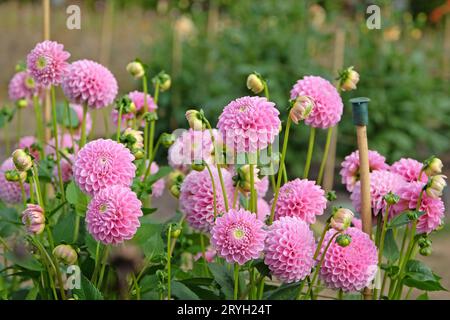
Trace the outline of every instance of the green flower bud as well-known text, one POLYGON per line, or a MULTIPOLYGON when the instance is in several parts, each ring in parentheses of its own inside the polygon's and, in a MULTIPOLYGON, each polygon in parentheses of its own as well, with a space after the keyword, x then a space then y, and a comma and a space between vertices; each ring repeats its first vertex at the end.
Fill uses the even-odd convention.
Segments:
POLYGON ((22 181, 20 182, 25 182, 27 177, 27 173, 25 171, 9 170, 5 172, 5 177, 7 181, 13 182, 17 182, 22 181))
POLYGON ((205 163, 203 162, 201 163, 193 163, 191 166, 192 170, 199 171, 199 172, 204 170, 205 168, 205 163))
POLYGON ((336 200, 337 198, 336 192, 333 190, 329 191, 328 191, 326 195, 327 201, 331 202, 332 201, 336 200))
POLYGON ((342 247, 346 247, 351 244, 352 239, 350 235, 346 234, 339 234, 341 235, 337 236, 336 241, 337 244, 342 247))
POLYGON ((171 238, 175 239, 179 238, 180 234, 181 236, 182 229, 180 228, 175 228, 177 229, 172 229, 171 234, 171 238))
POLYGON ((141 63, 137 61, 133 61, 128 64, 126 68, 127 72, 129 72, 135 79, 141 78, 145 75, 145 71, 144 67, 141 63))
POLYGON ((439 174, 442 172, 443 165, 442 161, 438 158, 434 156, 429 159, 426 160, 424 166, 424 170, 425 174, 429 177, 439 174))
POLYGON ((169 189, 170 193, 176 198, 178 199, 180 194, 180 187, 177 185, 172 185, 169 189))
POLYGON ((175 141, 175 135, 173 134, 166 133, 162 133, 161 138, 161 143, 164 147, 169 148, 175 141))
POLYGON ((27 107, 28 106, 28 102, 27 99, 21 99, 17 101, 16 104, 19 109, 22 109, 27 107))
POLYGON ((191 109, 186 111, 185 115, 191 129, 198 131, 201 131, 205 129, 205 125, 204 123, 200 112, 194 109, 191 109))
POLYGON ((56 246, 53 251, 53 255, 57 258, 57 260, 66 265, 71 265, 75 264, 78 258, 77 252, 69 245, 68 245, 63 244, 56 246))
POLYGON ((359 74, 354 69, 353 71, 353 66, 352 66, 342 71, 339 77, 340 88, 344 91, 348 91, 355 90, 360 78, 359 74))
POLYGON ((247 78, 246 84, 248 89, 252 91, 253 93, 257 94, 263 91, 265 87, 263 80, 260 75, 256 73, 251 73, 247 78))
POLYGON ((423 256, 430 256, 432 254, 432 250, 431 246, 427 246, 427 247, 420 248, 419 253, 423 256))
POLYGON ((446 186, 447 184, 445 180, 448 178, 444 175, 436 175, 431 177, 427 186, 426 190, 426 194, 430 197, 436 199, 441 197, 443 192, 443 190, 446 186))
POLYGON ((391 192, 390 192, 384 196, 384 200, 385 200, 387 204, 391 205, 395 204, 399 202, 400 198, 399 196, 391 192))
POLYGON ((27 171, 32 168, 33 164, 33 162, 31 156, 21 149, 16 149, 12 154, 13 161, 15 166, 18 171, 27 171))

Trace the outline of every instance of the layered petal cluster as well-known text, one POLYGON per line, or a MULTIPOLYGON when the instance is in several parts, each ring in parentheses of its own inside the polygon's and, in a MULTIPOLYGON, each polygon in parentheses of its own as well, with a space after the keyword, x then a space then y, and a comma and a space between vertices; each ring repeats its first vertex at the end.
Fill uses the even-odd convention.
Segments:
MULTIPOLYGON (((5 176, 5 172, 10 170, 14 170, 15 168, 12 158, 7 158, 3 163, 0 168, 0 199, 6 203, 11 204, 16 204, 22 202, 22 193, 20 183, 6 180, 5 176)), ((26 194, 28 197, 30 188, 28 183, 24 183, 24 188, 26 194)))
MULTIPOLYGON (((185 178, 181 187, 179 200, 181 209, 186 215, 186 220, 193 229, 207 233, 211 230, 214 220, 214 201, 212 183, 209 172, 206 169, 200 172, 196 171, 191 171, 185 178)), ((213 175, 213 179, 216 190, 216 200, 217 216, 222 215, 225 211, 225 205, 217 168, 211 167, 213 175)), ((231 175, 226 169, 221 169, 224 180, 225 187, 229 204, 231 204, 234 187, 231 175)))
POLYGON ((283 282, 287 283, 296 282, 302 280, 311 273, 311 270, 315 263, 314 258, 314 254, 316 247, 313 232, 309 229, 309 225, 302 220, 296 217, 283 217, 271 224, 266 238, 264 251, 265 255, 264 261, 271 271, 271 273, 283 282))
MULTIPOLYGON (((408 158, 403 158, 391 164, 390 171, 398 174, 404 178, 406 182, 419 181, 419 177, 423 164, 418 161, 414 159, 408 158)), ((427 182, 428 178, 424 172, 420 180, 421 182, 427 182)))
POLYGON ((132 192, 129 188, 118 185, 114 185, 103 189, 94 196, 88 206, 86 218, 87 229, 94 239, 105 244, 119 244, 132 238, 140 225, 139 219, 143 214, 141 208, 141 203, 134 192, 132 192))
MULTIPOLYGON (((359 154, 358 149, 349 155, 345 157, 344 161, 341 163, 341 167, 340 174, 342 179, 342 183, 344 184, 349 192, 352 192, 354 187, 356 183, 359 179, 359 164, 360 166, 359 158, 359 154)), ((377 152, 378 151, 369 150, 369 166, 370 172, 377 170, 386 170, 390 167, 386 162, 386 158, 377 152)))
POLYGON ((21 71, 16 73, 10 81, 8 87, 8 95, 10 100, 16 102, 21 99, 26 99, 30 106, 32 106, 33 100, 33 96, 36 94, 40 96, 42 92, 42 87, 35 82, 31 75, 28 71, 21 71))
POLYGON ((279 133, 281 122, 279 118, 279 112, 276 108, 274 103, 267 100, 266 98, 254 96, 252 97, 246 96, 237 99, 229 103, 224 109, 219 118, 217 126, 222 134, 226 144, 231 150, 235 150, 239 153, 244 152, 248 152, 252 153, 264 149, 273 142, 275 138, 279 133))
MULTIPOLYGON (((378 259, 376 246, 367 234, 356 228, 350 227, 344 232, 351 237, 351 243, 345 247, 341 246, 333 239, 325 255, 320 271, 320 277, 329 288, 336 289, 341 289, 345 292, 358 291, 367 286, 376 276, 378 259)), ((327 245, 336 232, 334 229, 330 229, 325 236, 319 256, 322 256, 327 245)))
POLYGON ((325 129, 334 126, 340 121, 343 111, 343 105, 342 100, 337 90, 330 82, 323 78, 316 76, 306 76, 302 79, 297 81, 291 90, 290 94, 291 96, 291 100, 294 100, 300 96, 307 96, 314 101, 314 107, 309 116, 305 120, 305 124, 317 128, 325 129))
POLYGON ((327 201, 324 190, 319 186, 316 185, 314 181, 310 181, 306 179, 298 179, 298 178, 285 184, 280 188, 278 201, 277 201, 275 209, 275 220, 286 216, 293 217, 297 217, 310 224, 315 223, 317 215, 322 215, 327 205, 327 201))
POLYGON ((217 251, 217 255, 223 258, 229 263, 237 263, 242 265, 251 260, 259 258, 264 248, 264 243, 266 232, 263 227, 265 225, 252 213, 243 209, 235 210, 231 209, 222 216, 217 219, 214 226, 211 231, 211 242, 213 246, 217 251))
POLYGON ((109 186, 118 185, 129 187, 132 183, 135 173, 136 168, 133 163, 134 157, 128 149, 123 145, 109 139, 98 139, 88 143, 77 153, 73 167, 73 172, 74 180, 82 191, 90 195, 92 195, 109 186))
POLYGON ((117 82, 114 76, 107 68, 96 62, 89 60, 79 60, 74 62, 70 65, 69 70, 62 84, 63 91, 72 103, 79 104, 87 104, 90 108, 99 109, 107 106, 113 102, 117 94, 118 90, 117 82))

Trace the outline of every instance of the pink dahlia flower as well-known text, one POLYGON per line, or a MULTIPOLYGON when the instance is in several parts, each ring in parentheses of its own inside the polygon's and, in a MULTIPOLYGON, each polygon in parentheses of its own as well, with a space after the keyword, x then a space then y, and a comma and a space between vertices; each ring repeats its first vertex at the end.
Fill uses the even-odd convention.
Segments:
POLYGON ((279 118, 279 112, 276 108, 274 103, 269 101, 265 98, 254 96, 252 97, 246 96, 237 99, 229 103, 224 109, 219 118, 217 126, 222 134, 226 144, 229 148, 238 152, 253 152, 264 149, 273 142, 275 138, 279 133, 281 122, 279 118))
MULTIPOLYGON (((391 164, 390 171, 398 174, 404 178, 408 182, 419 181, 419 175, 421 171, 423 164, 418 161, 414 159, 408 158, 403 158, 391 164)), ((420 181, 425 182, 429 181, 428 180, 427 174, 423 173, 420 181)))
POLYGON ((27 55, 27 67, 34 80, 39 84, 43 86, 57 85, 61 84, 65 75, 67 74, 69 65, 67 61, 71 54, 65 51, 64 50, 64 46, 54 41, 47 40, 37 44, 35 48, 27 55))
POLYGON ((270 214, 271 210, 271 208, 267 202, 262 198, 258 198, 257 201, 257 217, 259 221, 265 222, 267 218, 270 214))
POLYGON ((287 283, 296 282, 305 279, 311 272, 311 270, 315 263, 314 258, 314 254, 316 246, 313 233, 309 228, 308 224, 302 220, 296 217, 282 217, 271 225, 265 241, 265 256, 264 261, 273 275, 283 282, 287 283))
MULTIPOLYGON (((128 96, 134 104, 136 108, 136 112, 132 113, 122 114, 122 118, 121 123, 122 128, 126 128, 128 125, 130 120, 132 120, 136 117, 138 118, 142 116, 144 112, 144 108, 145 94, 144 92, 137 91, 133 91, 129 93, 128 92, 128 96)), ((148 111, 151 112, 156 111, 157 107, 151 95, 147 93, 147 101, 148 111)), ((112 117, 113 123, 117 125, 119 112, 118 110, 114 109, 112 112, 112 117)), ((146 121, 142 120, 141 126, 145 126, 145 122, 146 121)))
MULTIPOLYGON (((14 170, 15 168, 12 158, 7 158, 3 163, 0 168, 0 199, 6 203, 10 204, 14 204, 22 202, 22 196, 20 184, 19 182, 14 182, 6 180, 5 176, 5 172, 10 170, 14 170)), ((24 183, 24 188, 28 198, 30 188, 28 183, 24 183)))
POLYGON ((263 228, 264 224, 256 218, 256 216, 250 212, 243 209, 235 210, 231 209, 222 216, 218 218, 211 232, 211 243, 216 250, 218 255, 223 258, 229 263, 237 263, 242 265, 251 260, 259 258, 264 248, 264 243, 266 232, 263 228))
POLYGON ((358 218, 354 217, 352 220, 352 226, 360 230, 362 230, 362 220, 358 218))
MULTIPOLYGON (((163 178, 162 178, 158 180, 152 185, 152 197, 156 198, 161 197, 164 191, 165 187, 165 182, 163 178)), ((159 167, 156 162, 152 162, 150 169, 150 174, 155 174, 159 171, 159 167)))
POLYGON ((15 102, 21 99, 26 99, 30 107, 33 105, 33 97, 36 93, 41 99, 42 92, 42 88, 38 85, 27 71, 20 71, 13 76, 9 83, 8 90, 9 99, 15 102))
MULTIPOLYGON (((345 157, 344 161, 341 164, 342 169, 340 170, 340 174, 342 178, 342 183, 345 184, 348 191, 352 192, 354 187, 356 183, 359 179, 359 164, 360 166, 359 158, 359 154, 358 149, 349 155, 345 157)), ((371 172, 377 170, 386 170, 390 167, 385 163, 385 157, 380 154, 376 151, 369 150, 369 168, 371 172)))
MULTIPOLYGON (((422 197, 422 201, 419 210, 426 213, 420 217, 417 224, 417 229, 418 233, 430 233, 442 224, 445 213, 445 209, 443 201, 439 198, 435 199, 430 197, 424 192, 422 197)), ((425 184, 414 180, 414 182, 406 183, 397 192, 401 200, 395 205, 397 212, 401 212, 405 210, 415 210, 420 193, 425 184)))
POLYGON ((45 227, 45 220, 44 211, 39 205, 33 204, 27 204, 26 208, 22 214, 22 223, 25 225, 27 233, 35 235, 39 234, 43 232, 45 227))
MULTIPOLYGON (((405 183, 404 179, 399 175, 395 173, 385 170, 379 170, 373 171, 370 175, 370 182, 371 204, 373 214, 377 216, 379 212, 384 211, 386 204, 384 196, 390 192, 397 194, 399 190, 405 183)), ((356 184, 350 197, 352 201, 354 207, 359 213, 361 209, 361 191, 360 180, 356 184)), ((393 206, 390 212, 390 216, 394 215, 397 212, 393 206)))
POLYGON ((296 217, 310 224, 315 223, 317 215, 322 215, 327 205, 327 201, 324 190, 319 186, 316 185, 314 181, 310 181, 306 179, 302 180, 298 178, 285 184, 280 188, 278 201, 277 201, 275 209, 275 220, 285 216, 296 217))
POLYGON ((140 225, 139 217, 143 215, 141 209, 141 203, 134 192, 127 187, 116 185, 112 185, 98 192, 89 203, 86 215, 86 222, 89 233, 93 236, 95 240, 102 242, 104 244, 119 244, 132 238, 140 225))
POLYGON ((171 167, 186 173, 190 170, 191 165, 196 162, 200 163, 203 159, 208 164, 214 164, 214 148, 209 131, 198 131, 191 129, 188 130, 183 132, 175 141, 168 151, 168 162, 171 167))
POLYGON ((70 64, 69 71, 62 84, 63 91, 72 103, 85 105, 86 104, 91 108, 99 109, 107 106, 113 102, 117 94, 118 90, 117 82, 114 76, 107 68, 96 62, 89 60, 79 60, 70 64))
MULTIPOLYGON (((200 172, 196 171, 191 171, 185 178, 181 187, 179 200, 181 209, 186 215, 186 219, 190 226, 198 231, 209 232, 214 222, 214 205, 213 192, 211 180, 208 170, 206 169, 200 172)), ((218 169, 214 167, 210 167, 214 178, 214 182, 216 189, 216 197, 217 217, 225 212, 225 207, 223 195, 218 174, 218 169)), ((232 197, 234 189, 231 174, 225 169, 221 169, 223 177, 229 205, 232 205, 232 197)))
MULTIPOLYGON (((79 139, 81 136, 81 131, 83 119, 83 108, 81 105, 77 104, 70 104, 70 108, 74 110, 77 116, 77 117, 79 124, 77 128, 74 128, 73 134, 75 139, 79 139)), ((92 128, 92 120, 91 116, 89 112, 87 112, 86 117, 86 134, 87 136, 90 132, 92 128)))
POLYGON ((74 180, 83 192, 92 195, 109 186, 118 185, 129 187, 132 183, 135 173, 136 168, 133 163, 134 157, 128 149, 121 144, 111 140, 99 139, 88 143, 77 154, 74 162, 73 169, 74 180))
POLYGON ((39 151, 36 146, 37 142, 37 139, 33 136, 23 136, 19 141, 16 148, 26 150, 33 156, 35 160, 39 160, 40 155, 39 151))
MULTIPOLYGON (((348 246, 343 247, 336 243, 336 237, 332 242, 325 255, 323 263, 320 270, 320 278, 324 281, 327 286, 333 289, 341 289, 345 292, 358 291, 369 285, 376 275, 378 262, 376 246, 367 234, 356 228, 350 227, 344 232, 351 237, 351 242, 348 246)), ((336 231, 334 229, 330 229, 325 236, 319 256, 322 257, 325 248, 336 231)))
POLYGON ((300 96, 309 96, 314 102, 314 107, 309 116, 305 120, 305 124, 317 128, 325 129, 334 126, 340 121, 343 111, 343 105, 341 97, 335 87, 328 81, 323 78, 316 76, 306 76, 302 79, 297 81, 290 92, 292 101, 300 96))

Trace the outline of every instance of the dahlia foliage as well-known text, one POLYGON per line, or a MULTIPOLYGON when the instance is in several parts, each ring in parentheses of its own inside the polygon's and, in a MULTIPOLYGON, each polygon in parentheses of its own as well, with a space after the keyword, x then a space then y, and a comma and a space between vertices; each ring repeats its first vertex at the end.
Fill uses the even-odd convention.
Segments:
POLYGON ((19 137, 14 152, 9 151, 0 167, 0 253, 5 259, 0 268, 0 293, 8 299, 18 296, 15 291, 21 289, 21 295, 38 299, 296 299, 404 299, 425 291, 443 290, 439 277, 417 257, 432 255, 431 238, 443 225, 445 211, 442 193, 446 183, 441 161, 434 156, 422 162, 407 157, 390 164, 383 155, 374 150, 369 151, 371 225, 360 216, 364 203, 359 150, 347 155, 341 165, 342 190, 349 192, 347 209, 334 203, 337 193, 323 189, 322 183, 328 147, 323 149, 319 173, 310 172, 315 134, 331 133, 343 116, 342 90, 355 90, 360 75, 351 67, 341 72, 336 86, 320 76, 305 76, 293 84, 287 109, 270 101, 268 83, 259 73, 250 74, 245 84, 254 95, 237 98, 226 105, 217 120, 210 122, 201 108, 186 110, 187 128, 169 133, 158 133, 158 115, 168 114, 158 108, 158 97, 171 87, 171 77, 164 72, 155 73, 137 59, 125 67, 142 88, 119 96, 119 88, 115 77, 105 66, 90 60, 69 61, 70 55, 60 43, 45 40, 28 53, 26 67, 13 76, 9 86, 9 96, 16 109, 33 106, 36 118, 36 135, 19 137), (291 126, 305 124, 311 131, 303 177, 289 177, 285 162, 291 126), (98 109, 103 109, 106 133, 101 138, 93 116, 101 116, 98 109), (80 271, 78 285, 69 282, 69 266, 80 271), (43 117, 46 96, 63 100, 50 99, 51 119, 43 117), (51 127, 51 137, 43 131, 51 127))

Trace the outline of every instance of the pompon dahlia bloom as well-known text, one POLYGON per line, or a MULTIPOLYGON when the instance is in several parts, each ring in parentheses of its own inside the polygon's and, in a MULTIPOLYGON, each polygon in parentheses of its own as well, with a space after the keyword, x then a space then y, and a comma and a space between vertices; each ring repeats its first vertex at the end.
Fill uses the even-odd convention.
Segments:
POLYGON ((287 283, 296 282, 302 280, 311 273, 311 270, 315 263, 314 258, 314 254, 316 247, 313 232, 309 229, 309 225, 302 220, 296 217, 282 217, 270 226, 265 242, 265 256, 264 261, 273 275, 283 282, 287 283))
MULTIPOLYGON (((356 228, 350 227, 343 233, 351 236, 351 242, 348 246, 343 247, 336 243, 336 237, 332 242, 327 251, 322 265, 320 271, 320 278, 324 281, 327 286, 333 289, 341 289, 345 292, 358 291, 367 286, 375 277, 377 270, 378 259, 376 246, 367 234, 356 228)), ((325 248, 332 237, 337 232, 333 229, 330 229, 325 236, 319 256, 322 257, 325 248)))
MULTIPOLYGON (((358 149, 349 155, 345 157, 344 161, 341 164, 342 169, 340 170, 340 174, 342 178, 342 183, 345 184, 348 191, 352 192, 354 187, 356 183, 359 179, 359 164, 360 166, 359 158, 359 154, 358 149)), ((377 170, 386 170, 390 167, 386 163, 386 158, 377 152, 378 151, 369 150, 369 168, 371 172, 377 170)))
POLYGON ((246 96, 237 99, 229 103, 224 109, 219 118, 217 126, 222 134, 226 144, 230 149, 235 150, 239 153, 244 152, 253 152, 264 149, 273 142, 275 138, 279 133, 281 122, 279 118, 279 112, 276 108, 274 103, 269 101, 265 98, 256 96, 251 97, 246 96))
MULTIPOLYGON (((165 182, 163 178, 162 178, 158 180, 152 185, 152 197, 157 198, 161 196, 162 196, 163 193, 165 188, 165 182)), ((159 171, 159 167, 156 162, 152 162, 150 169, 150 174, 155 174, 159 171)))
POLYGON ((9 99, 15 102, 21 99, 26 99, 30 106, 32 106, 34 94, 41 95, 42 89, 33 79, 28 71, 21 71, 16 73, 10 81, 8 87, 8 91, 9 99))
POLYGON ((334 126, 340 121, 343 111, 343 105, 341 97, 335 87, 328 81, 323 78, 316 76, 306 76, 302 79, 297 81, 291 90, 291 99, 294 100, 300 96, 309 96, 314 102, 314 107, 309 116, 305 120, 305 124, 317 128, 325 129, 334 126))
POLYGON ((211 232, 211 243, 216 250, 218 255, 223 258, 229 263, 237 263, 242 265, 250 260, 259 258, 264 248, 264 243, 266 232, 263 228, 264 224, 256 218, 255 214, 243 209, 235 210, 231 209, 222 216, 217 218, 214 226, 211 232))
POLYGON ((35 160, 39 160, 40 155, 39 151, 36 147, 37 139, 33 136, 23 136, 19 141, 17 145, 17 149, 21 149, 26 150, 33 156, 35 160))
MULTIPOLYGON (((133 91, 129 93, 128 92, 128 96, 134 104, 136 108, 136 113, 126 113, 122 114, 122 118, 121 123, 122 128, 126 128, 129 120, 135 119, 135 117, 139 117, 144 113, 144 109, 145 93, 138 91, 133 91)), ((156 110, 157 106, 154 101, 152 96, 149 94, 147 94, 147 99, 148 111, 151 112, 156 110)), ((112 117, 113 123, 117 125, 119 112, 118 110, 114 109, 112 112, 112 117)), ((145 122, 143 119, 141 125, 144 126, 145 122)))
MULTIPOLYGON (((395 173, 385 170, 377 170, 370 173, 370 182, 371 204, 373 214, 377 216, 379 212, 384 210, 386 206, 386 203, 383 197, 390 192, 397 194, 400 188, 406 183, 404 179, 399 175, 395 173)), ((361 209, 361 191, 360 180, 356 184, 350 197, 352 201, 354 207, 359 213, 361 209)), ((394 207, 391 207, 390 216, 394 215, 397 212, 394 207)))
POLYGON ((310 224, 315 223, 317 214, 318 216, 323 214, 327 204, 327 200, 323 189, 315 184, 314 181, 310 181, 306 179, 298 179, 298 178, 285 184, 280 188, 278 201, 277 201, 275 209, 275 220, 285 216, 296 217, 310 224))
POLYGON ((36 235, 42 233, 45 227, 45 217, 43 208, 38 205, 34 204, 27 204, 26 208, 22 214, 22 222, 25 226, 28 234, 36 235))
MULTIPOLYGON (((423 164, 418 161, 414 159, 408 158, 403 158, 391 164, 390 171, 398 174, 404 178, 408 182, 419 181, 419 175, 423 166, 423 164)), ((423 172, 421 179, 422 182, 427 182, 429 177, 423 172)))
POLYGON ((64 50, 64 46, 54 41, 47 40, 37 44, 35 48, 27 55, 27 67, 30 73, 36 82, 43 86, 56 85, 60 85, 68 71, 69 65, 67 61, 71 54, 65 51, 64 50))
MULTIPOLYGON (((7 158, 3 163, 0 168, 0 199, 6 203, 10 204, 14 204, 22 202, 22 195, 21 190, 20 183, 6 180, 5 172, 10 170, 14 170, 15 168, 12 158, 7 158)), ((26 195, 28 196, 30 188, 28 183, 24 183, 24 187, 26 195)))
MULTIPOLYGON (((77 117, 79 124, 77 128, 76 127, 73 133, 75 138, 79 139, 81 135, 81 131, 83 119, 83 108, 81 105, 77 104, 70 104, 70 108, 74 110, 77 116, 77 117)), ((86 117, 86 134, 87 136, 90 132, 92 128, 92 120, 91 116, 89 112, 87 112, 86 117)))
POLYGON ((107 68, 96 62, 89 60, 79 60, 72 63, 69 68, 69 71, 62 84, 63 91, 72 103, 84 105, 87 104, 90 108, 99 109, 107 106, 113 102, 118 92, 118 85, 114 76, 107 68))
POLYGON ((102 189, 114 185, 119 185, 129 187, 132 183, 135 173, 136 168, 133 163, 134 157, 128 149, 121 144, 111 140, 99 139, 90 142, 81 149, 76 156, 73 166, 73 175, 75 181, 82 191, 90 195, 93 195, 102 189))
POLYGON ((257 217, 259 221, 265 222, 267 218, 270 214, 271 208, 267 202, 262 198, 258 198, 257 201, 257 217))
MULTIPOLYGON (((212 185, 210 176, 207 169, 200 172, 196 171, 191 171, 185 178, 181 187, 179 200, 181 209, 186 215, 186 219, 189 225, 196 230, 206 232, 210 231, 214 221, 214 206, 212 185)), ((216 195, 217 217, 225 212, 225 206, 217 168, 211 167, 214 179, 214 183, 216 188, 216 195)), ((221 169, 229 204, 232 205, 232 197, 234 189, 231 174, 225 169, 221 169)))
MULTIPOLYGON (((431 232, 441 225, 443 219, 445 214, 445 209, 443 201, 440 198, 436 199, 429 197, 424 191, 422 198, 422 202, 419 210, 426 213, 418 218, 417 229, 418 233, 427 233, 431 232)), ((421 190, 424 186, 424 183, 414 181, 403 185, 397 192, 401 200, 395 205, 397 212, 401 212, 405 210, 415 210, 421 190)))
MULTIPOLYGON (((209 164, 214 164, 214 148, 209 131, 198 131, 191 129, 188 130, 183 132, 175 141, 168 151, 168 162, 171 167, 185 173, 188 172, 191 166, 195 162, 200 162, 203 160, 209 164)), ((215 137, 219 135, 216 129, 212 131, 215 137)))
POLYGON ((132 238, 140 225, 139 219, 143 214, 141 210, 141 203, 134 192, 127 187, 117 185, 113 185, 99 191, 93 198, 89 204, 87 210, 86 219, 87 229, 94 239, 105 244, 119 244, 132 238))

